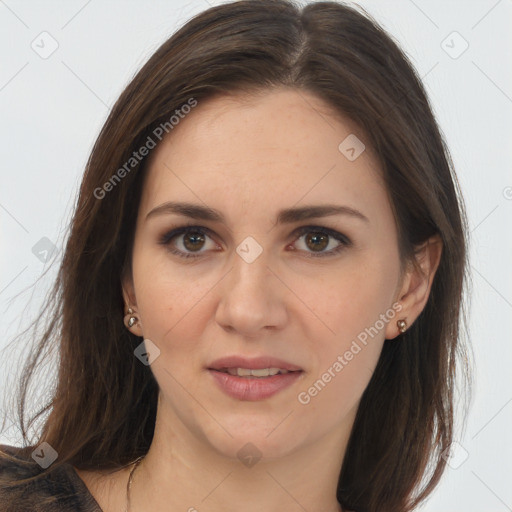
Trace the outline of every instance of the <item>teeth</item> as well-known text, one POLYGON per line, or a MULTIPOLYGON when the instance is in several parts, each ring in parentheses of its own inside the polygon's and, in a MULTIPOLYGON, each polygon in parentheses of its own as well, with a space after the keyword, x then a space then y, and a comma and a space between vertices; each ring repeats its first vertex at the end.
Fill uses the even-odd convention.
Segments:
POLYGON ((235 368, 229 368, 225 370, 228 374, 235 376, 246 377, 266 377, 275 375, 288 373, 288 370, 276 368, 255 369, 235 368))

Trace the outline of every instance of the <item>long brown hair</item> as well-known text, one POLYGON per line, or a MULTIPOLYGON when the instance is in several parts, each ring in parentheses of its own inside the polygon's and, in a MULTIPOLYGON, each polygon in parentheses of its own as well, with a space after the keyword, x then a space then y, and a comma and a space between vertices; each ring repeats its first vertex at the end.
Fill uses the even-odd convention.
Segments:
MULTIPOLYGON (((194 17, 157 50, 122 93, 101 131, 87 163, 56 284, 45 308, 46 327, 26 362, 19 390, 19 419, 24 441, 28 446, 27 430, 41 415, 48 415, 33 447, 46 440, 60 455, 47 472, 67 462, 81 469, 119 469, 148 451, 154 432, 158 387, 151 371, 134 357, 134 350, 141 340, 124 328, 121 273, 130 271, 135 222, 148 158, 140 160, 109 187, 104 186, 129 161, 134 151, 143 146, 155 130, 192 99, 198 103, 219 93, 264 91, 281 86, 311 92, 358 125, 379 159, 398 227, 401 261, 413 259, 415 248, 436 233, 444 242, 441 260, 425 310, 406 333, 386 342, 373 377, 363 394, 339 478, 337 497, 343 507, 359 512, 409 511, 430 494, 439 481, 446 464, 443 454, 454 438, 456 368, 467 376, 461 332, 467 265, 467 225, 453 165, 420 79, 406 56, 367 12, 335 2, 317 2, 300 7, 287 0, 246 0, 215 6, 194 17), (48 402, 26 425, 24 415, 28 386, 52 342, 59 346, 58 379, 48 402)), ((3 480, 2 485, 20 484, 3 480)))

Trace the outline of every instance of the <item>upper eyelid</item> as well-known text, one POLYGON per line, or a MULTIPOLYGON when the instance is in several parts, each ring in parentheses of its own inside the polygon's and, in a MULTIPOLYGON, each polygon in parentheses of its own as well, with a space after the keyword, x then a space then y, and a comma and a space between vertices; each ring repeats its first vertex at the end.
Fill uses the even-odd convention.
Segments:
MULTIPOLYGON (((351 238, 335 229, 316 224, 306 224, 298 227, 292 230, 290 236, 297 238, 301 237, 309 231, 314 232, 316 228, 319 232, 324 231, 328 235, 342 243, 349 245, 353 244, 351 238)), ((174 238, 195 230, 202 232, 214 240, 216 234, 213 230, 205 226, 194 224, 186 224, 167 230, 160 238, 161 240, 168 239, 167 244, 174 238)))

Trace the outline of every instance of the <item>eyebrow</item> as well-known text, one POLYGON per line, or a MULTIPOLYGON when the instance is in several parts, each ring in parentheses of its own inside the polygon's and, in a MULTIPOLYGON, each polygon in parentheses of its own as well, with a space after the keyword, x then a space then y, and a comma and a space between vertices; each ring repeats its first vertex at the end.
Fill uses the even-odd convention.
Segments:
MULTIPOLYGON (((279 211, 277 217, 276 224, 288 224, 314 218, 326 217, 336 215, 346 215, 363 221, 369 223, 369 219, 358 210, 346 206, 338 205, 329 204, 325 205, 315 205, 300 207, 289 208, 279 211)), ((202 205, 184 202, 166 202, 152 209, 146 216, 146 221, 150 218, 161 215, 168 214, 175 214, 195 219, 222 223, 226 224, 224 216, 220 211, 202 205)))

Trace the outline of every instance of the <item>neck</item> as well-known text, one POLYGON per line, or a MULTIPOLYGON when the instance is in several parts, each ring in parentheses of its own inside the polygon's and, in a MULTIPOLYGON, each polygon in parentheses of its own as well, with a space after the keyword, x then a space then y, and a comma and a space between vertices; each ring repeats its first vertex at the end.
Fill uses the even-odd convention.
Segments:
POLYGON ((341 508, 336 499, 337 482, 348 438, 349 428, 342 432, 329 432, 320 439, 284 454, 259 458, 258 447, 247 442, 231 443, 244 448, 235 450, 232 456, 221 453, 209 444, 207 438, 192 434, 167 408, 160 401, 153 441, 147 455, 140 463, 134 473, 130 493, 130 512, 180 510, 194 512, 206 509, 212 511, 237 512, 242 508, 248 512, 277 511, 339 512, 341 508))

